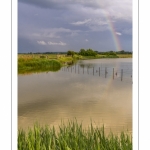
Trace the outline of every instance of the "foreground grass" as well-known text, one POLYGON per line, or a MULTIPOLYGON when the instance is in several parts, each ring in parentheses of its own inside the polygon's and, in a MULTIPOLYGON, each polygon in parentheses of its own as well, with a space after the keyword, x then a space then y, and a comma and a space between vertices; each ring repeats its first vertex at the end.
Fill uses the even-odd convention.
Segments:
POLYGON ((104 130, 104 126, 100 128, 94 128, 91 122, 91 126, 87 129, 83 129, 82 124, 77 123, 77 121, 68 121, 68 124, 64 124, 62 121, 62 123, 59 127, 59 131, 56 132, 56 130, 53 126, 53 128, 48 128, 48 126, 42 127, 38 124, 37 123, 35 124, 33 129, 29 128, 28 133, 21 129, 18 132, 18 150, 132 150, 132 139, 130 135, 126 133, 123 132, 119 135, 114 135, 114 134, 110 132, 111 133, 107 136, 106 137, 104 130))

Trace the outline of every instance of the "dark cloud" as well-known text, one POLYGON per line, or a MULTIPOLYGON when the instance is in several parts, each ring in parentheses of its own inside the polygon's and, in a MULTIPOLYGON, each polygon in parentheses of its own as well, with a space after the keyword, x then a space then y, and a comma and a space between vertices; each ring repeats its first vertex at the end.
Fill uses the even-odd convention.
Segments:
POLYGON ((47 0, 17 0, 20 2, 24 3, 29 4, 40 7, 41 8, 47 8, 54 9, 59 8, 57 9, 64 8, 65 8, 65 6, 62 2, 58 2, 47 0))
MULTIPOLYGON (((98 3, 95 1, 91 1, 75 0, 19 0, 19 2, 20 2, 33 5, 39 7, 43 8, 56 9, 66 9, 68 8, 69 10, 69 7, 79 7, 81 5, 85 7, 98 8, 100 8, 100 6, 96 4, 98 3)), ((108 4, 106 5, 104 0, 101 0, 102 2, 103 7, 108 5, 108 4)))
POLYGON ((96 0, 91 0, 87 1, 81 0, 63 0, 59 1, 53 0, 19 0, 18 7, 18 52, 33 52, 56 51, 66 51, 70 49, 78 51, 82 48, 91 48, 97 50, 104 51, 112 49, 114 50, 116 49, 113 38, 112 34, 112 30, 121 34, 121 36, 118 36, 118 39, 121 44, 122 49, 127 50, 132 50, 132 22, 131 18, 132 14, 128 11, 124 11, 128 9, 128 5, 124 5, 127 9, 124 8, 122 12, 118 6, 121 6, 125 3, 130 1, 126 0, 122 0, 122 4, 116 0, 113 1, 109 0, 102 1, 96 0), (110 16, 108 16, 108 12, 112 12, 110 16), (112 24, 113 26, 114 29, 112 29, 112 24), (116 2, 116 5, 113 3, 116 2))

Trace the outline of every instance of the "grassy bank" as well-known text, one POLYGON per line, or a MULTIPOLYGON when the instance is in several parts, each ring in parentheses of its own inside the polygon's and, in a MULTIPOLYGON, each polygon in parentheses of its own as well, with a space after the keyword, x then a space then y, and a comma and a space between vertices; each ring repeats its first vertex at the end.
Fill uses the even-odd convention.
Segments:
POLYGON ((61 67, 61 63, 58 61, 54 59, 53 61, 53 59, 37 58, 18 58, 18 72, 19 74, 24 73, 36 72, 49 71, 58 71, 61 67))
POLYGON ((96 59, 110 58, 132 58, 132 54, 124 54, 110 55, 104 55, 98 54, 95 56, 84 56, 78 55, 74 55, 74 58, 78 60, 83 60, 96 59))
POLYGON ((59 54, 18 54, 18 73, 21 74, 26 73, 30 73, 46 71, 58 71, 63 65, 72 64, 78 60, 98 59, 107 58, 132 58, 132 54, 126 54, 108 55, 101 55, 99 54, 95 56, 83 56, 75 54, 72 58, 72 56, 68 56, 63 54, 57 55, 59 54))
POLYGON ((132 54, 117 54, 118 58, 132 58, 132 54))
POLYGON ((55 128, 50 128, 47 126, 43 127, 39 126, 41 125, 35 124, 34 128, 30 128, 26 133, 25 131, 20 129, 18 132, 18 150, 132 150, 132 137, 128 134, 124 132, 118 135, 114 135, 114 134, 110 132, 111 133, 107 136, 106 136, 104 131, 104 127, 98 128, 94 128, 91 122, 91 126, 87 129, 83 129, 82 124, 77 123, 77 121, 68 121, 67 125, 62 122, 62 123, 59 128, 59 131, 56 132, 55 128))
POLYGON ((97 59, 110 58, 120 58, 118 56, 108 55, 110 56, 105 55, 101 55, 91 56, 81 56, 81 55, 77 57, 79 60, 86 60, 93 59, 97 59))
POLYGON ((61 55, 53 54, 41 54, 43 55, 39 54, 18 54, 18 73, 20 74, 29 73, 49 71, 58 71, 61 67, 61 66, 72 63, 74 62, 72 61, 76 60, 70 56, 61 55))

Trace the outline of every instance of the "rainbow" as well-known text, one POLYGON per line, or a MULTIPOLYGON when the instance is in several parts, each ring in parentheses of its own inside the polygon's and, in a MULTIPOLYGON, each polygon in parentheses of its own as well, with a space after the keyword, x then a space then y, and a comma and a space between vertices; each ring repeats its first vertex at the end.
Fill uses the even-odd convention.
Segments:
POLYGON ((105 12, 105 14, 104 15, 108 23, 109 28, 111 32, 112 36, 116 49, 116 51, 121 51, 122 50, 121 45, 121 44, 118 37, 116 33, 116 31, 111 18, 109 14, 109 12, 105 12))
MULTIPOLYGON (((110 15, 108 14, 110 13, 105 11, 104 16, 107 22, 112 35, 112 36, 116 50, 117 51, 121 51, 122 49, 121 44, 117 35, 116 32, 115 28, 110 15)), ((106 91, 105 95, 107 93, 108 94, 112 84, 113 80, 113 79, 114 78, 110 77, 107 83, 106 91)), ((118 63, 116 63, 114 67, 114 71, 117 72, 118 72, 119 67, 120 67, 118 63)), ((104 96, 104 93, 103 94, 104 96)))

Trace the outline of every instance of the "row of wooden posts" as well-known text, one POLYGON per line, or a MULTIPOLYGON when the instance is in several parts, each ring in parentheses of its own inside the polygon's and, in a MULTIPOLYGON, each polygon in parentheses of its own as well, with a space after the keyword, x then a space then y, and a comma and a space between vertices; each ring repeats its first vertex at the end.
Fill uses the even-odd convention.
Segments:
MULTIPOLYGON (((123 69, 121 69, 121 82, 123 79, 123 69)), ((107 76, 108 71, 107 73, 107 67, 105 67, 105 79, 107 76)), ((63 70, 66 71, 68 70, 69 72, 69 67, 68 66, 61 69, 65 69, 63 70)), ((113 67, 113 80, 115 75, 117 76, 117 71, 115 74, 114 69, 113 67)), ((95 70, 98 72, 99 72, 99 77, 100 75, 100 71, 101 71, 99 66, 99 71, 95 70)), ((89 70, 88 69, 90 68, 87 67, 87 72, 89 75, 89 70)), ((78 66, 78 75, 80 71, 79 68, 79 64, 78 66)), ((75 74, 76 72, 76 64, 75 66, 75 74)), ((83 75, 84 73, 84 65, 83 67, 83 75)), ((94 74, 94 66, 93 68, 93 76, 94 74)), ((70 67, 71 69, 71 73, 72 71, 72 66, 70 67)))

